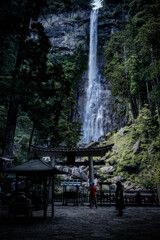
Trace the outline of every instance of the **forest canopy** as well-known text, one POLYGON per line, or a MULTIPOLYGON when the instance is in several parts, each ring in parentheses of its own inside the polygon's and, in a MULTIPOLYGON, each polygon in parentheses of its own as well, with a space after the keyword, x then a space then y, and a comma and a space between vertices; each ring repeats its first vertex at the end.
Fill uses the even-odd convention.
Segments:
POLYGON ((73 112, 75 107, 74 92, 75 85, 87 65, 87 57, 79 44, 75 50, 75 54, 71 56, 55 56, 51 50, 51 45, 46 34, 43 26, 38 20, 38 15, 43 14, 47 8, 54 12, 58 5, 59 11, 68 10, 76 7, 82 1, 49 1, 25 0, 23 1, 15 0, 13 1, 1 1, 0 12, 1 23, 0 30, 0 42, 2 47, 0 51, 1 60, 0 65, 0 106, 1 118, 0 131, 1 137, 0 146, 4 155, 8 156, 12 156, 13 152, 17 156, 18 162, 24 160, 24 155, 22 149, 22 144, 25 148, 25 151, 30 151, 30 145, 34 138, 34 143, 55 147, 61 144, 70 147, 76 146, 76 144, 79 140, 81 135, 80 131, 81 127, 80 122, 73 121, 73 112), (26 129, 25 125, 29 126, 26 129))

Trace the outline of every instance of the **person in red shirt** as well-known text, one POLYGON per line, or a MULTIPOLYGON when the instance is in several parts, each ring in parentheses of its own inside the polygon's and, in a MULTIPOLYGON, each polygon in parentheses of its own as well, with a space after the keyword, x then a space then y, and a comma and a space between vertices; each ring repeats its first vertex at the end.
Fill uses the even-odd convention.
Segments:
POLYGON ((90 183, 90 189, 89 187, 90 193, 90 208, 92 208, 92 203, 94 200, 96 208, 98 207, 97 202, 97 195, 96 197, 97 187, 93 185, 95 185, 95 183, 93 182, 90 183))

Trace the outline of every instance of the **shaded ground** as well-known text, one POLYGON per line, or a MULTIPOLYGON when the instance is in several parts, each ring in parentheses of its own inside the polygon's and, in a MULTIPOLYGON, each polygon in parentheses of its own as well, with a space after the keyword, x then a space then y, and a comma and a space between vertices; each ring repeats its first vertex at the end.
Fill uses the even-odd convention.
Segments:
MULTIPOLYGON (((34 212, 32 221, 27 224, 24 217, 20 216, 15 220, 12 219, 8 220, 5 212, 1 211, 0 216, 0 240, 45 240, 56 239, 77 240, 81 239, 90 240, 92 239, 97 240, 105 240, 109 239, 118 240, 156 240, 160 239, 160 207, 128 207, 124 210, 124 214, 122 217, 116 216, 115 207, 98 207, 98 209, 93 208, 91 209, 87 206, 55 206, 55 218, 48 217, 44 221, 42 215, 42 211, 34 212)), ((48 216, 51 216, 51 209, 49 206, 48 211, 48 216)))

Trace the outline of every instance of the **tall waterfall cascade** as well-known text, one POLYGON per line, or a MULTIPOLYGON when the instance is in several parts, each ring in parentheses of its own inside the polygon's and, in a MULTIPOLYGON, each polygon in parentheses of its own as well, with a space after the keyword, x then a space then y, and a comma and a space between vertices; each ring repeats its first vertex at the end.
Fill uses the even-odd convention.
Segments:
POLYGON ((99 137, 104 135, 103 124, 103 113, 102 96, 102 92, 100 80, 101 76, 98 72, 97 59, 97 39, 98 17, 98 11, 102 6, 102 1, 100 0, 95 0, 92 4, 92 9, 90 17, 90 44, 89 48, 88 79, 88 85, 86 91, 86 102, 84 112, 83 132, 82 142, 84 143, 88 143, 92 141, 94 142, 98 141, 99 137))

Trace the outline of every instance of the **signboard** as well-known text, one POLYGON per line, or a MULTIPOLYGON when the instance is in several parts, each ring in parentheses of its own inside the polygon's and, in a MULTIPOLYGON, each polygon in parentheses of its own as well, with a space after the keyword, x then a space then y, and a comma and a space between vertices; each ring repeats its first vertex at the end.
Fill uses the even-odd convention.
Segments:
POLYGON ((81 182, 79 181, 69 181, 65 180, 67 181, 61 181, 60 185, 63 186, 81 186, 81 182))

